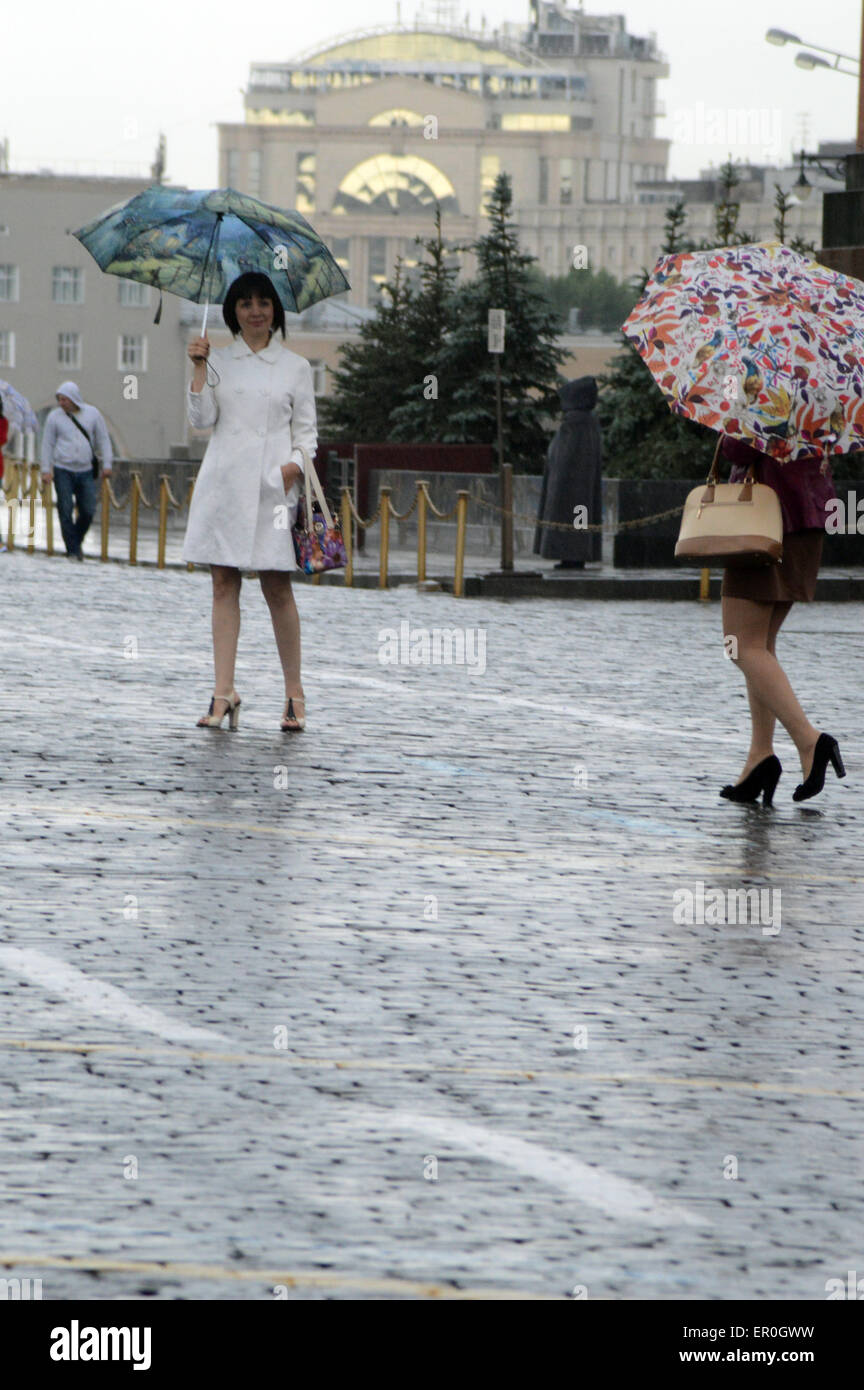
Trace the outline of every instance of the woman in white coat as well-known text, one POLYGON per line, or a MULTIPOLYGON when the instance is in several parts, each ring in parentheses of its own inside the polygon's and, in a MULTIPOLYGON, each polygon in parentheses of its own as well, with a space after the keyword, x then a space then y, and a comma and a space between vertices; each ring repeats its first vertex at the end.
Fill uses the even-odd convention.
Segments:
POLYGON ((231 730, 238 728, 240 699, 234 687, 235 659, 239 634, 241 570, 257 571, 270 611, 285 683, 285 706, 281 724, 282 731, 300 731, 305 725, 305 703, 300 674, 300 624, 289 576, 297 568, 292 537, 304 464, 302 449, 312 458, 318 445, 312 370, 307 360, 279 345, 274 336, 277 329, 285 336, 284 309, 268 276, 254 272, 242 275, 230 285, 223 307, 223 319, 235 338, 229 347, 211 352, 208 339, 199 337, 187 349, 195 367, 187 401, 189 422, 196 428, 214 427, 195 483, 183 551, 185 561, 210 565, 213 585, 212 623, 215 682, 209 713, 198 720, 199 727, 220 727, 227 714, 231 730), (215 371, 215 384, 208 382, 208 359, 215 371))

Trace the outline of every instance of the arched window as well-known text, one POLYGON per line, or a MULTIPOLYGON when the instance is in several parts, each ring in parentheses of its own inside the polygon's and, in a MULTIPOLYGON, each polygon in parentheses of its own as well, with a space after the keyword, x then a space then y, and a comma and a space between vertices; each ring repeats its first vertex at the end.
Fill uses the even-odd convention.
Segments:
POLYGON ((385 126, 400 125, 415 126, 424 124, 424 116, 412 110, 404 108, 392 108, 381 112, 371 118, 369 122, 369 126, 385 126))
POLYGON ((448 178, 432 163, 417 156, 383 154, 363 161, 352 169, 341 182, 332 207, 333 212, 391 211, 410 210, 430 206, 437 200, 443 212, 459 212, 459 207, 454 188, 448 178))

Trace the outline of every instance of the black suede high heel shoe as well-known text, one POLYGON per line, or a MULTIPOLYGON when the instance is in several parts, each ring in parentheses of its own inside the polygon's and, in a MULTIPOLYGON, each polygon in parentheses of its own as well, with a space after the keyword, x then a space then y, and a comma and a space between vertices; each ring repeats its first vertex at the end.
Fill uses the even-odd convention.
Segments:
POLYGON ((782 772, 782 767, 776 755, 772 754, 756 765, 742 782, 736 785, 728 785, 721 789, 720 795, 732 801, 743 803, 755 803, 762 793, 763 805, 767 807, 772 805, 774 792, 782 772))
POLYGON ((793 794, 793 801, 799 802, 817 795, 823 790, 827 766, 830 761, 839 780, 847 775, 836 738, 826 733, 820 733, 815 748, 810 772, 804 782, 800 783, 793 794))

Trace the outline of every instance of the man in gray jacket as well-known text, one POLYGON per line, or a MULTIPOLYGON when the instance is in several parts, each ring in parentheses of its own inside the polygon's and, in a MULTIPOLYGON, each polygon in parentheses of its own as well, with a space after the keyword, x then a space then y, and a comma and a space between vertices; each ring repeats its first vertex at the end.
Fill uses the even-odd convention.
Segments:
POLYGON ((84 403, 76 383, 68 380, 59 386, 56 394, 58 405, 48 415, 43 433, 41 474, 43 481, 54 481, 62 534, 68 557, 83 560, 82 543, 94 517, 99 497, 99 484, 93 468, 94 456, 101 465, 101 475, 111 476, 113 456, 109 434, 101 413, 94 406, 84 403), (73 520, 73 506, 78 508, 73 520))

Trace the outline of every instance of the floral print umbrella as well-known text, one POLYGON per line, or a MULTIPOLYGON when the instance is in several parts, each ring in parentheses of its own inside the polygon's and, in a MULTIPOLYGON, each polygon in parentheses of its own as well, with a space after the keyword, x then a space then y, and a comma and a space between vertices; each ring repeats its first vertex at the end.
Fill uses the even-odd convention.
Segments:
POLYGON ((257 271, 269 276, 285 308, 298 312, 323 299, 350 289, 349 283, 320 237, 298 212, 279 210, 232 189, 199 191, 155 185, 110 209, 74 233, 105 272, 149 284, 195 302, 222 303, 230 285, 242 272, 257 271))
POLYGON ((674 412, 744 441, 781 462, 864 450, 864 284, 774 241, 665 256, 659 261, 643 294, 621 328, 648 366, 674 412))

